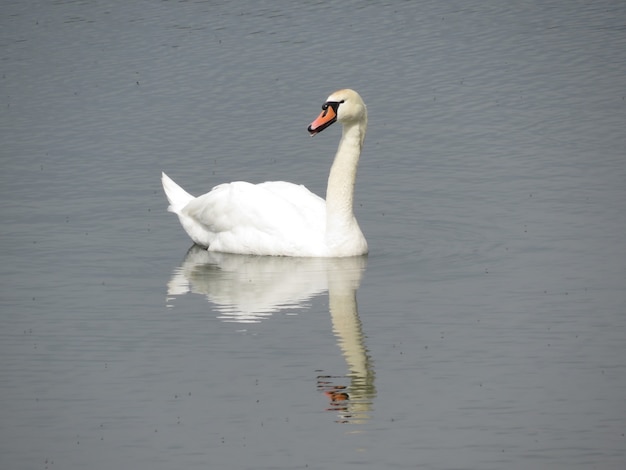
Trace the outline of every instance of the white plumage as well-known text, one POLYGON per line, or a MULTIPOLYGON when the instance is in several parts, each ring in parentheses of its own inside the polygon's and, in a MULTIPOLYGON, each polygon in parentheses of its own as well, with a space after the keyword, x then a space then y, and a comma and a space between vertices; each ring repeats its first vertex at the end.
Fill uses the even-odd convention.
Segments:
POLYGON ((355 91, 346 89, 333 93, 324 104, 322 114, 308 127, 312 136, 336 121, 343 124, 342 138, 329 176, 326 201, 301 185, 280 181, 255 184, 244 182, 235 182, 218 185, 209 192, 198 197, 193 197, 163 173, 162 183, 170 205, 168 210, 177 214, 184 229, 195 243, 213 251, 244 254, 313 257, 341 257, 367 254, 367 244, 353 213, 353 197, 356 171, 367 124, 367 111, 361 98, 355 91))

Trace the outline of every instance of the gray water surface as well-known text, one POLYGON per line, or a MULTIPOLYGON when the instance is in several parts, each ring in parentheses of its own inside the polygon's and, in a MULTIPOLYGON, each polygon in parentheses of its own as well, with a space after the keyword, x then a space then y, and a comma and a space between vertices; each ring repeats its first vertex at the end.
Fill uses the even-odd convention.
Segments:
POLYGON ((173 468, 260 469, 416 468, 433 469, 623 469, 626 462, 626 12, 624 1, 538 2, 227 2, 4 2, 0 9, 1 264, 0 311, 0 467, 10 469, 168 469, 173 468), (340 132, 334 126, 312 139, 305 130, 330 92, 345 87, 357 89, 368 105, 369 127, 357 182, 355 211, 371 248, 369 257, 342 261, 243 257, 207 253, 192 246, 167 206, 159 181, 162 169, 191 193, 199 194, 222 182, 284 180, 300 183, 322 196, 340 132))

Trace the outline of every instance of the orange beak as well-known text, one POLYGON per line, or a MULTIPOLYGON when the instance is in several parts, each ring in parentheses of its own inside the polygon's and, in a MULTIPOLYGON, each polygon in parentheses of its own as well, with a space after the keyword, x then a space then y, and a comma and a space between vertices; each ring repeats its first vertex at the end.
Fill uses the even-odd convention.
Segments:
POLYGON ((312 136, 320 132, 335 122, 337 118, 337 103, 325 103, 322 109, 324 110, 321 113, 308 127, 308 131, 312 136))

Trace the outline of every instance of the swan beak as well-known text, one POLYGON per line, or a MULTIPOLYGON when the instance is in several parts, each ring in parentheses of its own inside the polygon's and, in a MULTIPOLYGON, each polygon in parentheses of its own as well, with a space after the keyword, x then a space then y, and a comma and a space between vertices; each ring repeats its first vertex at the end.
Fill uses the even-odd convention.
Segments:
POLYGON ((320 132, 335 122, 337 118, 337 111, 338 103, 334 102, 328 102, 323 105, 321 114, 308 126, 308 131, 312 136, 320 132))

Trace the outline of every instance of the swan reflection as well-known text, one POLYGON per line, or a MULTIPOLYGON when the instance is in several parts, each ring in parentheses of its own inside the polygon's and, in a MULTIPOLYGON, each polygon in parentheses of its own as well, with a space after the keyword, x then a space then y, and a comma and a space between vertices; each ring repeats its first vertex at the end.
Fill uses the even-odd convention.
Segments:
POLYGON ((222 321, 244 323, 259 322, 276 312, 287 309, 291 310, 308 308, 313 297, 327 291, 329 295, 329 307, 334 333, 348 367, 348 374, 344 377, 330 376, 318 370, 317 383, 318 389, 326 395, 331 403, 329 409, 338 413, 340 422, 358 423, 367 420, 376 393, 373 366, 365 345, 361 322, 358 315, 356 295, 367 261, 367 257, 331 258, 300 258, 248 256, 211 252, 194 245, 188 252, 181 266, 175 270, 168 284, 168 302, 172 302, 178 296, 188 293, 204 294, 216 308, 222 321))

